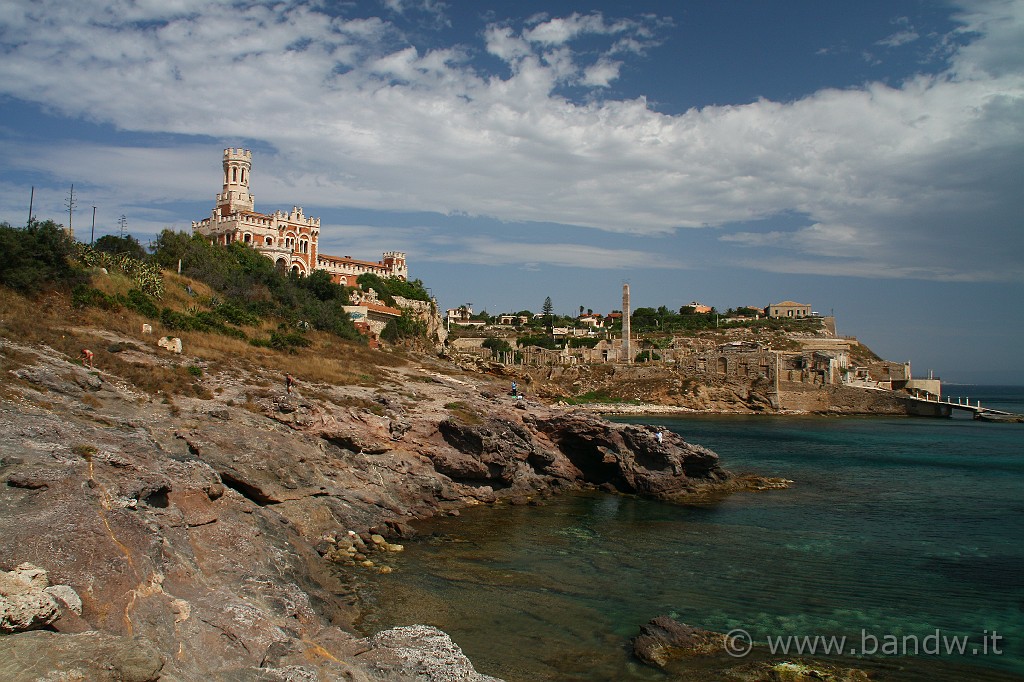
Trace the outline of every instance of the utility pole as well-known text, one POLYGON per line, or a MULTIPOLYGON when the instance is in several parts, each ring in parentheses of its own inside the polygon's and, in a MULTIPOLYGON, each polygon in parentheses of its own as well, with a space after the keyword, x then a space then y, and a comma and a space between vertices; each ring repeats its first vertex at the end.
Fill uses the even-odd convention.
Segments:
POLYGON ((91 235, 90 242, 91 247, 94 243, 95 228, 96 212, 97 207, 93 206, 91 235))
POLYGON ((74 185, 72 184, 68 197, 65 204, 69 212, 69 218, 68 231, 71 237, 74 238, 74 234, 72 222, 73 216, 73 210, 77 207, 77 203, 75 199, 74 185))
POLYGON ((32 215, 34 199, 34 187, 32 185, 30 195, 30 202, 28 218, 27 227, 31 226, 32 219, 32 215))
POLYGON ((123 239, 125 235, 126 226, 127 224, 127 218, 123 213, 119 218, 118 222, 120 226, 120 237, 123 239))

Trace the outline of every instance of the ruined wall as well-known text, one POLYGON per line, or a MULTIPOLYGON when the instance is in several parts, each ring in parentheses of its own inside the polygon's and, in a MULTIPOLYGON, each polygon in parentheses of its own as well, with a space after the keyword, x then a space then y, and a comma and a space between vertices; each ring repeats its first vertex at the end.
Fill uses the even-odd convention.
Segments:
POLYGON ((882 391, 841 386, 829 386, 823 387, 805 383, 780 381, 778 398, 782 410, 789 411, 848 414, 886 414, 903 415, 907 414, 906 402, 898 399, 895 395, 882 391))

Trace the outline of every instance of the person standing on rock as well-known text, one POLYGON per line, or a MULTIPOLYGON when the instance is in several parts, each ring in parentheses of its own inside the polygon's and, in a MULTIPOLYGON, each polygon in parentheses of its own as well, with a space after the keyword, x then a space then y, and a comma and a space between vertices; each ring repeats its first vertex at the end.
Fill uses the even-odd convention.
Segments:
POLYGON ((91 350, 87 349, 82 349, 80 356, 80 358, 83 367, 88 366, 89 369, 93 369, 93 362, 94 354, 91 350))
POLYGON ((295 383, 295 380, 290 373, 286 373, 285 380, 286 386, 286 390, 289 395, 292 391, 292 388, 295 383))
POLYGON ((660 445, 663 441, 663 434, 660 430, 656 432, 656 440, 660 445))

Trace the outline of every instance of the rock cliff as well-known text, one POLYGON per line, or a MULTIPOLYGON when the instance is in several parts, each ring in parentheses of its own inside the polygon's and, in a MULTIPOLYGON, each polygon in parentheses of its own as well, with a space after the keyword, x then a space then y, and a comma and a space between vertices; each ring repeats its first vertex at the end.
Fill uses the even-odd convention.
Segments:
MULTIPOLYGON (((351 632, 355 611, 344 571, 386 571, 388 553, 402 549, 399 539, 414 535, 414 520, 472 504, 512 501, 587 486, 670 499, 737 487, 737 481, 721 468, 716 454, 652 427, 612 424, 594 416, 561 411, 504 395, 505 385, 428 360, 391 367, 377 386, 306 384, 288 393, 281 378, 261 370, 226 364, 202 375, 209 398, 150 396, 122 376, 81 367, 50 348, 4 340, 0 356, 5 365, 0 402, 0 569, 11 570, 27 561, 68 591, 40 600, 41 618, 21 617, 15 634, 0 636, 0 678, 26 681, 59 669, 74 679, 484 680, 445 634, 430 628, 389 631, 364 640, 351 632)), ((201 362, 184 356, 168 356, 126 340, 138 365, 201 362)))

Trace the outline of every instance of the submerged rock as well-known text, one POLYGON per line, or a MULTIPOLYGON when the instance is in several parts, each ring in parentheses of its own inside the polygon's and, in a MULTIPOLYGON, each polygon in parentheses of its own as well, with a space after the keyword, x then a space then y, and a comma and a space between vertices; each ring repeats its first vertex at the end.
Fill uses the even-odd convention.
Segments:
POLYGON ((668 616, 658 616, 640 627, 641 634, 634 638, 632 642, 634 655, 642 661, 663 668, 672 660, 690 657, 720 655, 726 652, 729 638, 723 634, 693 627, 679 622, 668 616))

